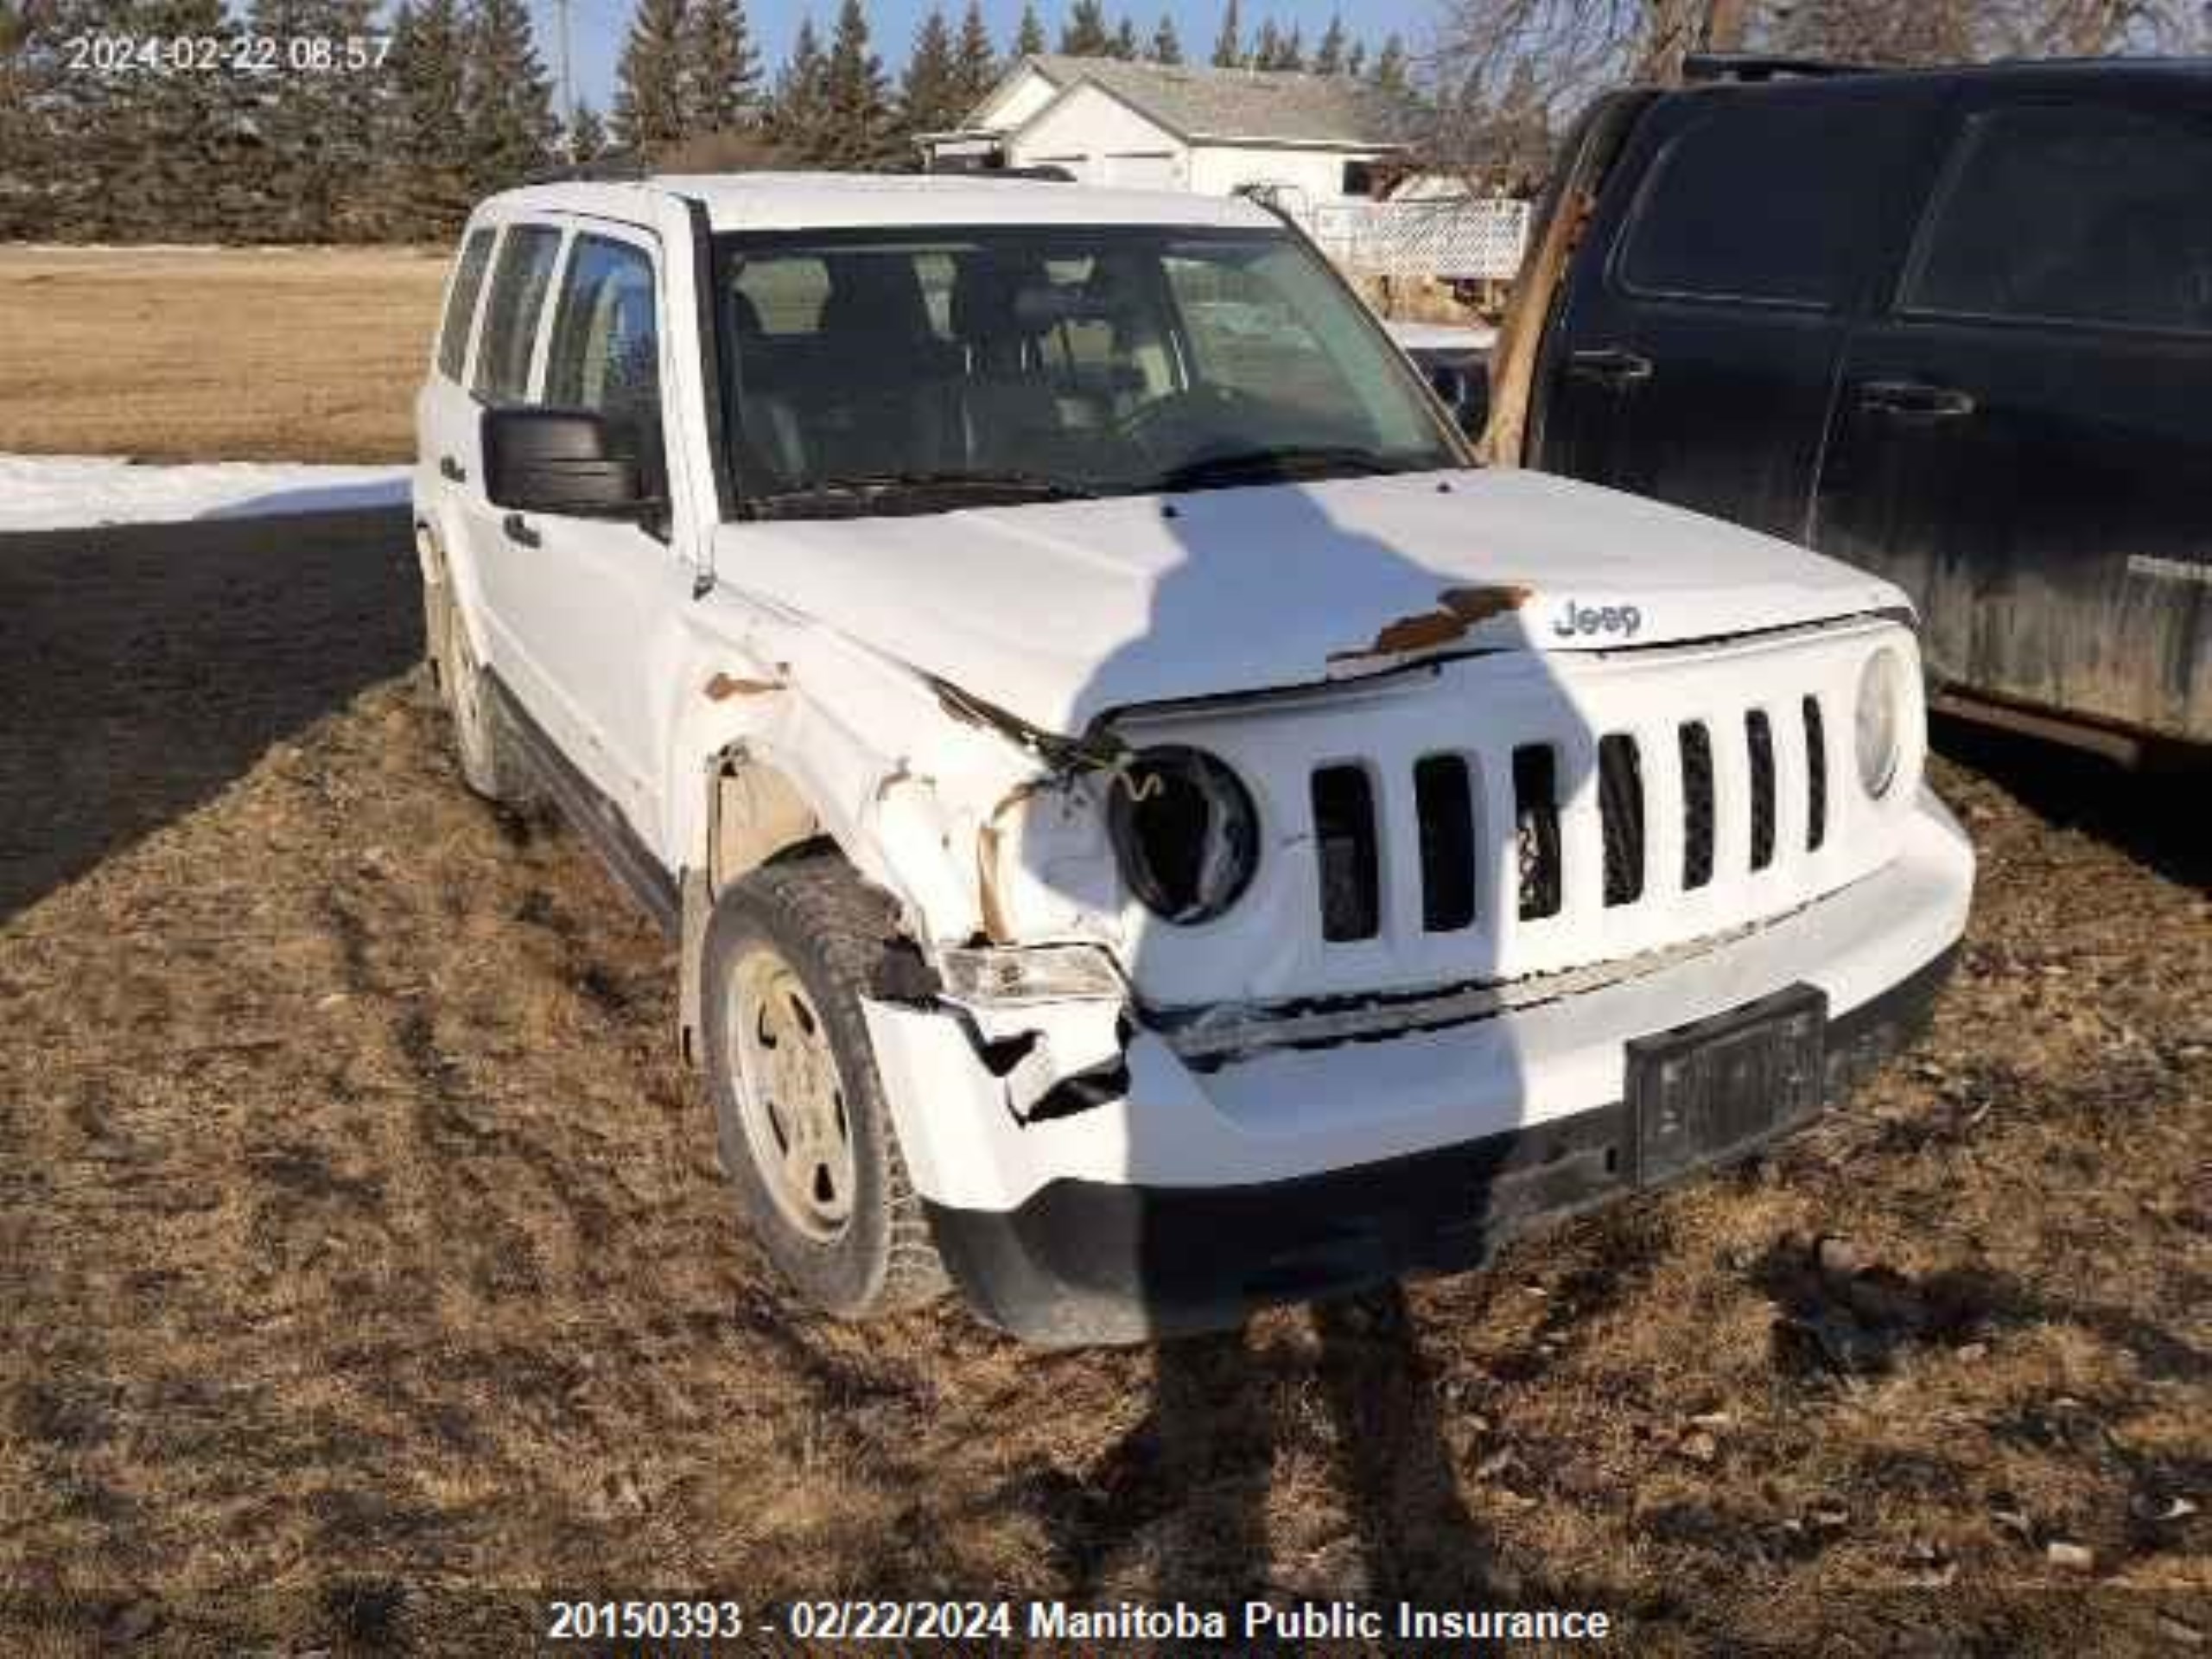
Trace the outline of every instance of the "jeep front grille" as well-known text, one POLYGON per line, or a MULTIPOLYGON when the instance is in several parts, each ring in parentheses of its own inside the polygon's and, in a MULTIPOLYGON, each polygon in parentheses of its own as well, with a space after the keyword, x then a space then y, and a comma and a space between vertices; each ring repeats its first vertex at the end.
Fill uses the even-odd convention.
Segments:
POLYGON ((1669 950, 1783 915, 1864 876, 1894 857, 1916 791, 1872 798, 1855 786, 1847 741, 1857 683, 1871 652, 1905 638, 1895 623, 1870 619, 1738 641, 1606 653, 1495 653, 1372 678, 1129 715, 1116 728, 1127 743, 1185 742, 1218 755, 1249 785, 1259 810, 1261 858, 1249 893, 1222 917, 1194 927, 1141 920, 1129 949, 1131 978, 1147 1007, 1273 1007, 1313 996, 1416 994, 1440 986, 1493 985, 1669 950))
MULTIPOLYGON (((1560 747, 1546 743, 1518 744, 1510 750, 1513 913, 1524 923, 1560 917, 1579 885, 1593 882, 1603 909, 1634 906, 1645 899, 1649 845, 1644 747, 1632 734, 1613 733, 1595 747, 1595 785, 1579 808, 1563 790, 1560 747), (1566 820, 1576 810, 1594 810, 1598 822, 1595 868, 1578 869, 1566 820)), ((1374 940, 1383 931, 1383 896, 1391 880, 1382 850, 1391 842, 1377 804, 1398 796, 1389 779, 1377 785, 1364 766, 1338 763, 1313 772, 1310 786, 1322 936, 1332 944, 1374 940)), ((1482 839, 1474 776, 1461 756, 1431 754, 1412 764, 1408 796, 1414 813, 1418 868, 1405 874, 1420 883, 1421 927, 1430 934, 1465 930, 1477 924, 1482 839)), ((1680 819, 1681 890, 1696 891, 1714 881, 1723 842, 1716 807, 1715 722, 1689 721, 1677 726, 1672 789, 1680 819)), ((1780 784, 1773 722, 1765 709, 1751 708, 1717 728, 1736 734, 1740 838, 1729 838, 1740 873, 1764 873, 1777 866, 1780 784)), ((1793 785, 1802 794, 1806 851, 1817 851, 1824 839, 1827 789, 1826 747, 1819 701, 1808 696, 1802 702, 1802 768, 1793 785)))

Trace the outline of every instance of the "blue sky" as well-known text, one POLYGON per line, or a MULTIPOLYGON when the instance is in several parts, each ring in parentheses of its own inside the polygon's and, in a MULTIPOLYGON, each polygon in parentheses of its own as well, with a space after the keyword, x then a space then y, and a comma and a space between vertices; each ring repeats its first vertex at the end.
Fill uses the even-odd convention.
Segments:
MULTIPOLYGON (((1341 10, 1348 29, 1367 37, 1371 52, 1393 29, 1402 33, 1415 49, 1428 30, 1435 0, 1241 0, 1247 36, 1269 15, 1285 27, 1301 25, 1309 44, 1325 29, 1332 13, 1341 10)), ((611 99, 614 67, 632 9, 631 0, 569 0, 578 94, 604 111, 611 99)), ((1220 27, 1222 0, 1139 0, 1128 8, 1141 36, 1147 39, 1162 9, 1173 15, 1187 55, 1203 59, 1220 27)), ((803 16, 810 9, 825 39, 840 0, 750 0, 747 11, 769 64, 781 60, 803 16)), ((877 49, 893 74, 903 65, 916 27, 930 8, 930 0, 876 0, 867 8, 877 49)), ((1009 43, 1021 12, 1021 0, 984 0, 984 13, 1002 50, 1009 43)), ((556 66, 555 9, 551 0, 531 0, 542 51, 550 71, 556 66)), ((1039 0, 1038 10, 1049 35, 1056 39, 1064 6, 1057 0, 1039 0)), ((1125 7, 1106 0, 1109 20, 1117 22, 1125 7)), ((945 10, 955 22, 965 0, 950 0, 945 10)))

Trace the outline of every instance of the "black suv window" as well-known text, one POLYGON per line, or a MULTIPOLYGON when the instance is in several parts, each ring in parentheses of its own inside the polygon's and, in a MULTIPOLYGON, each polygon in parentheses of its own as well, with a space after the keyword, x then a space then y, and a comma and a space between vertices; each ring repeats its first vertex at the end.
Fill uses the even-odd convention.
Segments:
POLYGON ((1906 124, 1872 102, 1808 101, 1762 105, 1732 103, 1714 110, 1673 138, 1662 149, 1633 216, 1616 268, 1622 285, 1642 296, 1815 306, 1838 305, 1845 298, 1855 249, 1866 244, 1885 172, 1906 124))
POLYGON ((615 451, 637 460, 649 479, 657 479, 662 456, 658 327, 653 270, 649 256, 635 246, 595 236, 580 236, 566 268, 549 355, 544 401, 551 406, 594 410, 606 417, 615 451))
POLYGON ((2192 331, 2212 329, 2212 128, 2106 107, 2039 105, 1995 111, 1973 120, 1961 139, 1905 285, 1901 308, 1914 313, 2192 331))
POLYGON ((487 403, 515 403, 525 399, 537 324, 559 247, 561 233, 551 227, 531 226, 511 229, 504 239, 495 267, 476 365, 473 391, 487 403))
POLYGON ((437 359, 440 371, 449 378, 458 381, 464 368, 470 331, 495 233, 486 227, 471 234, 465 244, 448 299, 441 331, 437 359))

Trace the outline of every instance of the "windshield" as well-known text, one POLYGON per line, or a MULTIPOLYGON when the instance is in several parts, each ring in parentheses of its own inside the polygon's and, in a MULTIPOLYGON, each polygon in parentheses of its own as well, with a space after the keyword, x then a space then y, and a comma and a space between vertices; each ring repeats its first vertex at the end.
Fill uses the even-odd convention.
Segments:
POLYGON ((734 383, 730 441, 742 511, 752 516, 813 517, 943 511, 963 505, 1147 493, 1463 466, 1465 460, 1397 352, 1317 254, 1288 233, 1106 226, 757 234, 717 239, 726 370, 734 383))

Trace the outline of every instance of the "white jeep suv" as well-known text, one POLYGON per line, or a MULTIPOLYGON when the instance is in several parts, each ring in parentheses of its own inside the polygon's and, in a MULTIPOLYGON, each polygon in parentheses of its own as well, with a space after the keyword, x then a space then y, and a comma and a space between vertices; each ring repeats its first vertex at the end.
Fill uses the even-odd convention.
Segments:
POLYGON ((1478 1262, 1509 1232, 1741 1154, 1804 1122, 1914 1027, 1946 973, 1968 909, 1970 849, 1922 781, 1924 727, 1913 616, 1893 586, 1778 542, 1629 497, 1523 472, 1481 471, 1405 356, 1303 238, 1255 203, 983 179, 752 175, 537 187, 488 200, 467 226, 419 415, 415 505, 429 640, 469 782, 494 799, 551 798, 681 944, 680 1040, 703 1071, 743 1214, 801 1292, 846 1316, 911 1304, 955 1283, 985 1319, 1043 1342, 1121 1339, 1234 1322, 1250 1306, 1478 1262))

